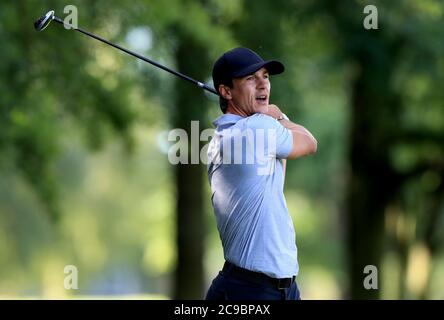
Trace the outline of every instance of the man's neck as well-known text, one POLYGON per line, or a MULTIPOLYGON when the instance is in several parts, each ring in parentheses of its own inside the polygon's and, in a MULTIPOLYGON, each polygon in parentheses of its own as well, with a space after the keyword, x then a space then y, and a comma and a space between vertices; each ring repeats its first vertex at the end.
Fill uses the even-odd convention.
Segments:
POLYGON ((226 114, 233 114, 238 115, 242 117, 246 117, 250 116, 243 110, 237 107, 230 103, 227 108, 226 114))

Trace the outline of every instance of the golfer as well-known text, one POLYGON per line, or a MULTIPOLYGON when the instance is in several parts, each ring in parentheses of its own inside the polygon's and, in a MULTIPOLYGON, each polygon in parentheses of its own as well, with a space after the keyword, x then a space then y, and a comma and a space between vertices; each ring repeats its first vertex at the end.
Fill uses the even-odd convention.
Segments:
POLYGON ((276 60, 265 61, 251 49, 239 47, 225 53, 214 63, 212 75, 215 88, 220 93, 220 106, 223 114, 213 122, 216 130, 208 150, 208 175, 212 193, 212 203, 223 248, 225 261, 223 268, 212 282, 206 296, 206 300, 299 300, 300 294, 295 280, 298 273, 297 247, 293 223, 289 215, 283 191, 284 183, 286 159, 294 159, 315 153, 317 148, 317 141, 309 131, 300 125, 294 123, 275 105, 269 104, 271 89, 269 76, 283 73, 284 65, 276 60))

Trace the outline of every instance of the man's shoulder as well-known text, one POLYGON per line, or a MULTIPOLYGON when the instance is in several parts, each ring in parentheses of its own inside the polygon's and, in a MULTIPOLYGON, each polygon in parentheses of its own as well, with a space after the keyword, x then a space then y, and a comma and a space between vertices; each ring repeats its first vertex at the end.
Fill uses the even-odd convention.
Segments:
POLYGON ((276 125, 280 125, 279 124, 275 119, 270 116, 264 114, 258 113, 256 113, 244 119, 246 128, 257 129, 265 129, 276 128, 276 125))

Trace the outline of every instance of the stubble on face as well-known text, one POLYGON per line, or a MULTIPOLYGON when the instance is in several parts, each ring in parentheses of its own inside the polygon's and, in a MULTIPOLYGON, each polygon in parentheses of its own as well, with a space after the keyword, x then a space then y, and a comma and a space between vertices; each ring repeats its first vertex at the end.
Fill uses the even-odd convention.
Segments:
POLYGON ((232 99, 231 101, 233 108, 238 112, 235 112, 243 116, 249 116, 256 113, 265 113, 268 111, 269 99, 271 87, 268 72, 264 67, 252 74, 244 77, 243 78, 233 79, 232 99))

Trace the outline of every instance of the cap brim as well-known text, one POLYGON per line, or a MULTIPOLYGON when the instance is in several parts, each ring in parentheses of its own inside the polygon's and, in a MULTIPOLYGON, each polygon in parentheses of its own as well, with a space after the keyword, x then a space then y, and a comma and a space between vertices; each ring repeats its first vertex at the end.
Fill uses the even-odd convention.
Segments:
POLYGON ((239 71, 232 75, 236 78, 238 78, 246 76, 254 73, 263 67, 267 70, 270 75, 274 75, 278 74, 283 73, 285 69, 284 65, 280 62, 276 60, 272 60, 268 61, 264 61, 256 64, 251 65, 246 68, 239 71))

